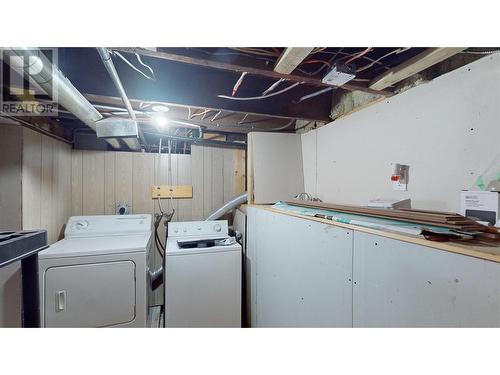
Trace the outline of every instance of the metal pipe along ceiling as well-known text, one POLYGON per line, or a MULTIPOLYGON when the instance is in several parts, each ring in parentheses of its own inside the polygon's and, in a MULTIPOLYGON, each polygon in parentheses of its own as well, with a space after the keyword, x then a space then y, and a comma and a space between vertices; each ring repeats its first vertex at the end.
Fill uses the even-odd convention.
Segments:
MULTIPOLYGON (((137 123, 137 118, 119 77, 116 70, 110 55, 107 49, 103 47, 98 47, 97 50, 110 76, 122 99, 131 118, 136 122, 138 129, 139 136, 142 142, 146 144, 144 136, 141 129, 137 123)), ((124 139, 128 146, 132 148, 136 149, 140 148, 139 142, 135 139, 124 139)))
MULTIPOLYGON (((40 60, 36 62, 41 64, 39 72, 34 73, 29 64, 23 64, 23 71, 28 75, 54 100, 68 110, 89 127, 95 131, 96 127, 96 121, 101 120, 103 117, 71 83, 58 68, 50 62, 39 48, 22 47, 20 48, 8 48, 12 53, 20 57, 25 61, 29 61, 35 56, 40 60)), ((119 140, 113 139, 105 139, 113 148, 120 148, 119 140)))

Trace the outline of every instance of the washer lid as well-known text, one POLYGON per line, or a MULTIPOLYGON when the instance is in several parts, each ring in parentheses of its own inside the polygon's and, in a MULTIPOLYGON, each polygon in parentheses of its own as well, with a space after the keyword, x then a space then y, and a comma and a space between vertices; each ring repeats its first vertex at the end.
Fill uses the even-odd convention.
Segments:
POLYGON ((55 243, 45 250, 39 253, 39 258, 43 259, 52 258, 83 256, 88 256, 124 253, 146 251, 151 238, 151 230, 147 233, 125 236, 96 237, 88 238, 74 238, 64 239, 55 243))
MULTIPOLYGON (((220 245, 210 242, 213 240, 202 239, 192 240, 188 240, 184 238, 167 238, 166 256, 183 255, 205 253, 210 253, 234 251, 241 251, 241 245, 237 242, 227 245, 220 245)), ((225 239, 230 239, 234 240, 234 237, 225 237, 225 239)))

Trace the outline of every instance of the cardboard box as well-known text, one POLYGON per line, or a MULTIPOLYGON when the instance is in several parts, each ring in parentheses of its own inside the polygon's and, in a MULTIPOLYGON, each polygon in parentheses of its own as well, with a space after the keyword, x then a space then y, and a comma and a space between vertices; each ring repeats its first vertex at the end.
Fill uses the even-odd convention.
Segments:
POLYGON ((491 225, 495 225, 500 218, 499 216, 500 210, 500 192, 482 191, 461 191, 461 214, 465 216, 473 219, 490 223, 491 225))

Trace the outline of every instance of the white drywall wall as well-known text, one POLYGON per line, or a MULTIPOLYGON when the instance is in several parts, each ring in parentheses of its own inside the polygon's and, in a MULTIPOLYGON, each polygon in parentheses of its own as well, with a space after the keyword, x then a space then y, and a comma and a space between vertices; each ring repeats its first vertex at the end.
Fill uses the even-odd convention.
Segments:
POLYGON ((274 203, 278 201, 292 198, 298 194, 304 192, 304 186, 302 164, 303 159, 302 154, 301 139, 300 135, 292 134, 253 132, 249 136, 249 144, 252 169, 253 179, 253 193, 254 203, 259 204, 267 204, 274 203))
POLYGON ((411 197, 414 208, 459 211, 459 190, 469 188, 500 151, 500 54, 495 54, 481 59, 426 83, 303 135, 302 144, 305 184, 306 191, 315 194, 324 201, 351 204, 363 204, 373 198, 402 198, 411 197), (390 179, 390 162, 410 165, 408 192, 393 191, 390 179))

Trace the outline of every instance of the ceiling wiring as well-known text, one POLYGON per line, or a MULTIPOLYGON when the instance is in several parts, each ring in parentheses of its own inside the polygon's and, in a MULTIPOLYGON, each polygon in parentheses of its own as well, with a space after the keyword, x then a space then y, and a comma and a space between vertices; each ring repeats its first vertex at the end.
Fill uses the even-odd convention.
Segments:
MULTIPOLYGON (((279 127, 271 128, 265 128, 261 130, 270 131, 278 131, 287 129, 290 125, 292 125, 295 120, 293 119, 292 119, 285 125, 279 127)), ((254 128, 252 125, 252 130, 257 129, 262 129, 260 128, 254 128)))
POLYGON ((213 117, 210 121, 211 122, 215 121, 215 120, 222 112, 222 110, 219 110, 213 117))
POLYGON ((327 61, 323 60, 312 59, 314 60, 308 60, 304 61, 300 64, 299 65, 305 64, 309 64, 320 63, 329 67, 332 65, 327 61))
POLYGON ((365 55, 373 49, 372 47, 368 47, 363 51, 359 53, 356 54, 347 60, 346 59, 345 64, 348 64, 357 59, 365 55))
POLYGON ((235 97, 223 95, 217 95, 217 97, 226 99, 243 101, 254 100, 259 100, 264 99, 281 94, 292 89, 297 86, 305 82, 296 82, 288 87, 276 92, 266 95, 259 96, 255 97, 235 97))
POLYGON ((404 48, 399 48, 392 51, 382 56, 368 64, 358 69, 357 70, 358 73, 363 71, 373 66, 378 62, 387 57, 394 54, 398 54, 406 51, 410 49, 410 47, 402 47, 404 48))
POLYGON ((189 119, 202 115, 203 115, 210 111, 210 109, 206 109, 204 110, 200 111, 202 112, 192 114, 189 119))
POLYGON ((318 53, 323 51, 328 47, 316 47, 316 49, 315 47, 311 53, 312 54, 318 53))
POLYGON ((153 69, 148 65, 143 62, 139 54, 135 53, 137 54, 135 54, 140 64, 148 69, 151 73, 153 78, 156 80, 156 78, 153 69))
MULTIPOLYGON (((339 55, 344 55, 343 58, 353 56, 357 53, 351 53, 343 52, 344 47, 341 47, 339 51, 335 52, 325 50, 320 52, 324 54, 339 55)), ((359 58, 364 59, 372 62, 376 60, 364 55, 359 58)), ((379 62, 376 63, 379 65, 384 65, 383 63, 379 62)), ((387 69, 389 69, 388 66, 387 69)))
MULTIPOLYGON (((323 64, 316 70, 312 72, 309 72, 304 70, 300 68, 296 68, 296 70, 300 72, 309 76, 314 76, 320 73, 328 66, 325 64, 323 64)), ((335 60, 338 55, 342 52, 343 48, 342 46, 328 61, 329 67, 331 67, 331 65, 335 60)))
POLYGON ((249 115, 247 112, 242 119, 242 121, 241 119, 238 123, 238 125, 244 124, 245 121, 249 115))
POLYGON ((152 72, 153 76, 150 76, 145 73, 141 70, 135 66, 126 58, 119 52, 117 51, 112 51, 112 53, 120 58, 133 69, 142 75, 147 79, 155 81, 156 79, 153 72, 152 68, 143 63, 142 62, 139 57, 139 59, 140 63, 145 66, 152 72))
POLYGON ((244 78, 247 73, 248 72, 243 72, 235 84, 232 91, 232 95, 233 97, 236 93, 238 89, 242 83, 244 78))
POLYGON ((499 53, 500 51, 500 49, 496 49, 479 51, 470 49, 460 52, 460 53, 471 54, 475 54, 486 55, 490 54, 499 53))
POLYGON ((235 50, 240 52, 244 52, 257 55, 266 56, 276 57, 280 54, 279 52, 264 50, 266 49, 254 48, 249 48, 235 47, 237 48, 232 48, 230 49, 235 50))
POLYGON ((336 87, 328 87, 310 94, 306 95, 301 97, 297 102, 301 102, 303 101, 330 91, 336 89, 336 87))
POLYGON ((239 56, 250 57, 250 58, 274 63, 276 60, 276 58, 264 57, 259 56, 261 55, 254 55, 247 53, 240 52, 234 51, 227 51, 229 52, 221 51, 213 52, 204 50, 202 49, 196 49, 196 51, 201 52, 208 55, 219 56, 231 56, 229 55, 239 56))
POLYGON ((283 79, 280 79, 276 82, 274 83, 262 93, 263 96, 267 95, 267 94, 275 89, 280 84, 286 80, 282 78, 283 79))

